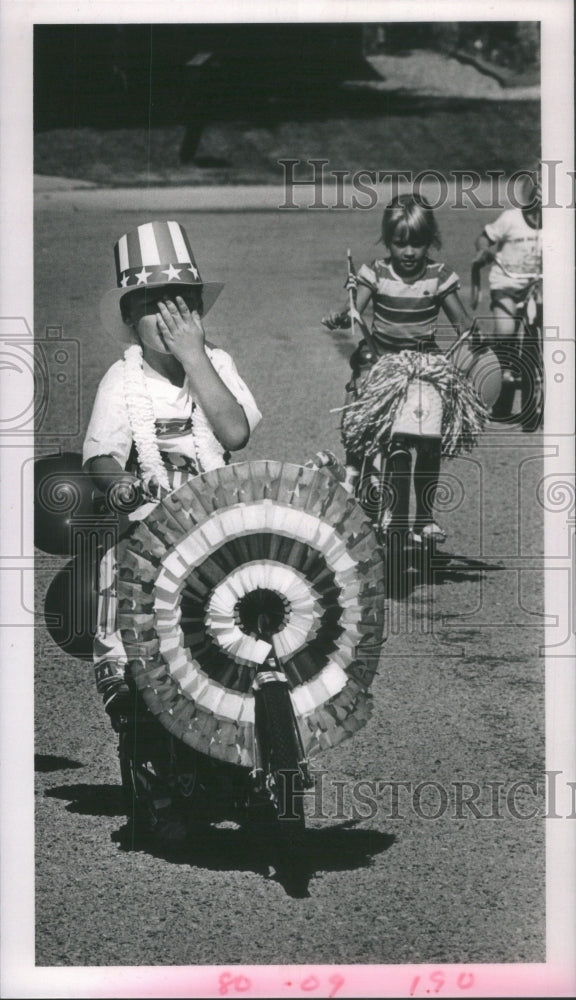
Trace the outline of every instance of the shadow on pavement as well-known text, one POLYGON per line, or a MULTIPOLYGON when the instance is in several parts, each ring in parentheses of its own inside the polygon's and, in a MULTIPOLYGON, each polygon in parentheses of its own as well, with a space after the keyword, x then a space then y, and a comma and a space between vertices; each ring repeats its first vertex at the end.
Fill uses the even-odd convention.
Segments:
POLYGON ((272 830, 266 837, 246 828, 225 828, 210 826, 199 828, 184 847, 169 849, 136 834, 130 821, 112 835, 112 839, 125 851, 141 851, 173 863, 216 871, 249 871, 280 884, 288 895, 298 899, 309 896, 308 886, 311 879, 320 872, 348 871, 371 866, 375 856, 384 852, 395 842, 395 836, 377 831, 353 829, 354 820, 322 829, 309 829, 305 831, 300 855, 293 863, 274 864, 276 843, 272 830), (277 869, 271 874, 271 867, 277 869))
POLYGON ((64 770, 81 768, 85 766, 84 764, 66 757, 62 756, 47 754, 34 754, 34 770, 38 773, 45 773, 60 770, 64 770))
POLYGON ((389 565, 387 573, 387 595, 396 601, 409 598, 415 589, 422 586, 435 586, 450 582, 477 582, 483 579, 486 572, 504 571, 506 567, 503 563, 487 561, 446 552, 441 554, 437 551, 430 559, 412 558, 407 565, 389 565))
POLYGON ((47 789, 44 793, 46 797, 67 801, 66 810, 71 813, 95 816, 124 816, 124 806, 121 786, 110 784, 93 785, 89 784, 72 784, 59 786, 47 789))
MULTIPOLYGON (((272 878, 283 886, 288 895, 298 897, 307 896, 308 881, 318 872, 349 871, 370 866, 375 856, 384 852, 395 842, 395 836, 373 830, 355 829, 356 821, 351 820, 327 827, 306 829, 294 870, 285 865, 275 865, 276 841, 275 829, 266 824, 253 823, 244 827, 232 822, 218 825, 196 824, 185 847, 165 847, 139 831, 128 821, 112 834, 112 839, 123 851, 140 851, 171 862, 216 871, 251 871, 267 879, 272 878), (270 866, 276 867, 275 874, 270 875, 270 866)), ((108 784, 73 784, 57 786, 46 790, 45 796, 67 802, 66 811, 76 814, 108 817, 125 815, 121 785, 108 784)))

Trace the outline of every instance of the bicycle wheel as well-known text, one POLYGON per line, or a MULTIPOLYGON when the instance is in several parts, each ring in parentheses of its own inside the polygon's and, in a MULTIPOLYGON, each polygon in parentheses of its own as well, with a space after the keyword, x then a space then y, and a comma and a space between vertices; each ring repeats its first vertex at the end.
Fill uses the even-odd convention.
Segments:
POLYGON ((378 509, 377 534, 384 547, 385 555, 386 584, 389 596, 397 598, 405 596, 410 588, 408 578, 412 562, 412 556, 410 544, 410 499, 412 468, 412 455, 405 438, 395 436, 381 458, 380 504, 378 509))
POLYGON ((356 488, 356 497, 365 511, 374 522, 378 538, 383 544, 387 541, 391 529, 397 533, 407 533, 409 528, 409 512, 412 459, 410 451, 404 439, 396 438, 389 445, 387 450, 374 458, 364 458, 356 488))
POLYGON ((282 880, 297 887, 307 876, 307 865, 304 851, 305 823, 303 792, 303 779, 299 765, 300 749, 288 686, 281 682, 268 682, 257 693, 255 707, 256 725, 263 763, 274 814, 274 850, 277 873, 282 880))
POLYGON ((390 488, 386 478, 385 458, 384 455, 371 459, 363 457, 358 478, 355 487, 355 497, 365 512, 372 520, 379 542, 384 540, 391 504, 391 497, 390 488))

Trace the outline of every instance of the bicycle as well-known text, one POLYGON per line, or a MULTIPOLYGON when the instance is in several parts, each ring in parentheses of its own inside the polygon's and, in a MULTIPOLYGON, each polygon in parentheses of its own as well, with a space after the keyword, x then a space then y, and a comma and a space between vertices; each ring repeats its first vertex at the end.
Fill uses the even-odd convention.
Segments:
MULTIPOLYGON (((532 432, 541 428, 543 424, 544 402, 543 334, 542 273, 538 272, 519 274, 509 270, 497 254, 493 259, 506 276, 512 279, 529 279, 525 295, 517 312, 516 319, 517 354, 513 362, 518 372, 512 373, 513 378, 503 384, 502 392, 497 404, 502 416, 492 417, 503 422, 509 420, 519 423, 523 431, 532 432), (519 389, 519 410, 514 412, 515 396, 519 389)), ((481 298, 481 266, 473 263, 471 274, 471 305, 475 310, 481 298)))
MULTIPOLYGON (((445 540, 445 535, 436 527, 418 529, 411 517, 413 488, 416 500, 416 511, 432 507, 432 496, 422 497, 422 486, 430 482, 425 463, 431 451, 437 459, 441 448, 448 440, 447 454, 457 454, 462 448, 449 428, 454 426, 453 414, 446 416, 446 405, 434 381, 444 381, 443 392, 449 398, 448 409, 460 408, 457 422, 462 422, 462 441, 466 436, 471 441, 483 427, 487 413, 469 379, 449 361, 459 353, 459 365, 468 373, 478 374, 495 401, 500 385, 498 362, 489 348, 467 346, 467 342, 475 339, 473 327, 455 343, 449 354, 421 355, 415 352, 404 352, 399 356, 376 359, 365 372, 375 371, 381 377, 383 367, 407 367, 408 375, 393 405, 395 412, 387 430, 373 448, 363 449, 358 461, 358 471, 353 475, 330 453, 318 453, 316 466, 326 465, 356 499, 372 521, 383 552, 389 596, 404 596, 418 578, 427 575, 432 562, 438 559, 438 548, 445 540), (494 368, 498 369, 498 379, 493 381, 494 368), (379 371, 374 366, 383 361, 379 371)), ((347 414, 354 410, 356 404, 363 406, 368 393, 376 400, 379 388, 367 390, 361 374, 347 385, 347 402, 342 409, 342 436, 346 449, 351 438, 347 414)), ((383 382, 390 373, 393 381, 396 373, 384 372, 383 382)))
POLYGON ((308 867, 304 844, 305 830, 304 793, 312 783, 286 676, 274 648, 272 615, 258 614, 257 633, 262 640, 270 643, 270 655, 255 674, 252 686, 255 712, 254 766, 250 771, 212 758, 195 750, 173 735, 169 735, 155 716, 149 711, 131 681, 131 709, 118 718, 118 751, 125 808, 133 844, 153 833, 163 821, 162 797, 169 788, 172 804, 171 816, 181 817, 190 838, 207 838, 211 824, 230 820, 244 827, 261 846, 261 855, 270 858, 282 883, 297 894, 306 890, 308 867))
POLYGON ((455 373, 455 369, 443 355, 421 356, 407 351, 406 364, 421 370, 399 394, 398 404, 388 433, 376 451, 363 454, 355 490, 356 499, 371 518, 385 554, 388 592, 393 597, 403 597, 419 579, 427 577, 432 564, 438 564, 439 548, 446 541, 446 536, 433 521, 423 527, 417 524, 418 513, 432 509, 433 497, 425 493, 432 488, 429 472, 431 459, 434 464, 440 460, 446 413, 445 404, 440 391, 429 379, 437 374, 457 380, 457 386, 450 394, 459 398, 467 389, 467 380, 455 373), (415 513, 412 519, 413 499, 415 504, 415 513))
POLYGON ((167 495, 142 520, 125 525, 118 509, 94 502, 77 454, 40 460, 36 472, 37 503, 46 516, 37 518, 35 541, 40 550, 77 556, 54 578, 45 600, 45 625, 57 645, 72 656, 90 658, 97 623, 97 567, 105 545, 114 546, 124 569, 118 580, 118 621, 127 660, 122 685, 108 711, 117 736, 127 824, 119 838, 129 850, 139 845, 180 852, 210 843, 210 826, 229 820, 245 828, 262 864, 270 860, 281 883, 294 895, 306 894, 310 868, 306 850, 304 798, 315 778, 307 760, 353 735, 370 717, 369 687, 376 673, 384 623, 379 552, 371 523, 322 461, 299 466, 267 460, 232 464, 198 475, 167 495), (78 504, 82 516, 75 524, 73 502, 78 504))
MULTIPOLYGON (((385 400, 382 407, 386 429, 380 436, 381 445, 374 450, 372 441, 363 440, 357 452, 360 466, 359 474, 347 484, 374 524, 377 536, 385 552, 388 591, 391 596, 402 596, 410 586, 410 580, 426 572, 446 536, 433 521, 421 528, 410 522, 412 483, 416 496, 417 513, 432 507, 432 497, 419 497, 427 480, 425 469, 427 456, 438 461, 442 441, 451 418, 446 419, 446 399, 451 410, 459 409, 458 418, 466 435, 473 436, 482 429, 486 412, 471 385, 482 353, 480 380, 484 392, 493 392, 496 371, 498 391, 489 398, 494 402, 500 388, 500 368, 492 350, 481 345, 474 322, 445 355, 438 352, 427 355, 412 351, 380 357, 373 338, 356 307, 352 260, 348 250, 349 288, 349 309, 326 317, 321 322, 330 331, 359 327, 364 342, 352 357, 358 359, 347 389, 347 402, 343 409, 342 430, 345 449, 355 436, 346 433, 347 414, 368 394, 378 403, 380 397, 385 400), (378 385, 371 385, 370 373, 387 368, 378 385), (486 354, 490 355, 486 369, 486 354)), ((454 442, 449 454, 456 454, 461 446, 454 442)))

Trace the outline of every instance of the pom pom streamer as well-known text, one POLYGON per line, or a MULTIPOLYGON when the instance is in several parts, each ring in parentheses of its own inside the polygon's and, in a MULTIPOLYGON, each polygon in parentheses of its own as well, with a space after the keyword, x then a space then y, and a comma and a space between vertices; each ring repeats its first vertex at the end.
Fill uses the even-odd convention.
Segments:
POLYGON ((168 496, 119 545, 118 595, 121 609, 120 628, 128 660, 128 669, 149 708, 169 731, 200 752, 240 766, 253 766, 254 700, 252 685, 257 669, 267 659, 271 645, 257 636, 257 614, 264 608, 272 625, 274 649, 286 674, 306 753, 311 755, 342 742, 365 724, 370 715, 370 687, 377 668, 384 627, 383 560, 369 519, 345 489, 324 470, 264 461, 231 465, 199 475, 168 496))
POLYGON ((372 456, 382 450, 389 442, 394 422, 406 399, 409 385, 418 380, 432 384, 440 394, 442 401, 442 454, 451 457, 470 450, 475 444, 488 419, 488 412, 480 400, 472 384, 447 358, 440 354, 421 354, 415 350, 381 356, 358 385, 359 398, 344 406, 341 427, 343 444, 350 453, 372 456))

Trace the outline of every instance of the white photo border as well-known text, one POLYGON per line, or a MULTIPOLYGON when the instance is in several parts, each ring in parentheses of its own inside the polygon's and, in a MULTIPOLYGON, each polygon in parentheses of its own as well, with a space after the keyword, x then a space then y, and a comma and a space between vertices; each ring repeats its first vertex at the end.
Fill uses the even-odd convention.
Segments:
MULTIPOLYGON (((563 206, 573 205, 574 138, 573 133, 573 11, 569 0, 501 0, 496 6, 473 0, 429 3, 406 0, 306 3, 277 0, 276 4, 229 2, 122 0, 58 0, 4 0, 0 8, 0 135, 2 159, 0 170, 1 273, 0 278, 0 322, 4 329, 21 316, 33 331, 32 122, 32 31, 34 23, 162 22, 283 21, 533 20, 542 23, 542 159, 561 161, 556 195, 563 206)), ((33 630, 7 625, 1 629, 2 849, 2 996, 61 997, 220 996, 219 967, 125 967, 40 968, 34 965, 33 700, 33 630)), ((482 966, 482 992, 467 990, 468 996, 569 996, 576 987, 574 952, 576 929, 574 887, 576 883, 575 822, 547 820, 547 962, 542 965, 482 966)), ((545 231, 550 234, 544 246, 546 325, 574 331, 574 212, 545 209, 545 231)), ((576 776, 573 708, 576 693, 573 641, 546 665, 547 768, 576 776)), ((290 972, 326 978, 340 968, 347 977, 339 996, 407 996, 412 977, 427 966, 307 966, 290 972)), ((0 442, 3 537, 30 538, 31 509, 19 515, 18 483, 12 473, 33 448, 33 436, 9 440, 9 435, 0 442)), ((310 992, 283 988, 287 967, 253 967, 239 970, 255 984, 244 996, 307 996, 310 992)), ((33 556, 24 548, 19 562, 9 557, 0 563, 1 608, 9 605, 15 570, 23 579, 33 571, 33 556)), ((573 378, 547 406, 547 420, 561 430, 565 409, 574 403, 574 383, 573 378)), ((574 473, 573 443, 559 440, 557 455, 546 459, 548 472, 574 473)), ((553 614, 557 606, 556 575, 546 567, 546 613, 553 614)), ((574 790, 565 786, 557 803, 563 816, 574 810, 574 790)), ((0 409, 0 419, 8 420, 14 387, 10 382, 0 409)), ((554 519, 546 518, 547 542, 557 529, 554 519)), ((574 526, 566 525, 566 544, 574 544, 574 526)))

